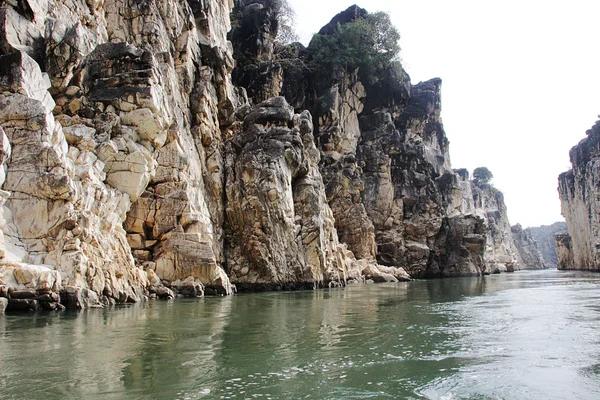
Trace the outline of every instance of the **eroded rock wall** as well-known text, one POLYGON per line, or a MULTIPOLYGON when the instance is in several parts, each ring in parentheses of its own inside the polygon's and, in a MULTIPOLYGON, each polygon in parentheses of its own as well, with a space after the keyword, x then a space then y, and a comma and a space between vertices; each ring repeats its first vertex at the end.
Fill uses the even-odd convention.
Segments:
POLYGON ((557 265, 557 269, 562 270, 570 270, 577 269, 577 265, 575 264, 573 248, 572 239, 568 231, 563 231, 555 234, 555 244, 558 262, 557 265))
MULTIPOLYGON (((246 1, 243 6, 252 8, 253 18, 241 18, 231 37, 257 37, 258 48, 249 57, 238 56, 240 63, 233 74, 253 86, 250 102, 260 102, 269 87, 264 85, 265 79, 274 71, 282 72, 277 81, 282 79, 280 92, 295 109, 308 109, 312 113, 316 146, 320 153, 319 169, 324 181, 327 200, 335 219, 335 225, 340 241, 344 242, 357 258, 376 258, 381 265, 405 268, 413 277, 466 276, 517 269, 519 264, 501 194, 474 186, 465 172, 455 172, 450 167, 449 145, 441 119, 441 79, 434 79, 414 85, 398 63, 378 72, 377 79, 361 76, 361 71, 334 64, 324 69, 311 64, 312 43, 306 48, 299 44, 272 47, 271 33, 273 10, 264 1, 246 1), (250 35, 257 18, 264 22, 257 24, 265 28, 260 35, 250 35)), ((356 6, 352 6, 335 16, 319 33, 325 35, 334 34, 338 26, 364 17, 368 11, 356 6)))
MULTIPOLYGON (((403 269, 378 266, 371 252, 368 259, 357 259, 338 238, 318 164, 321 157, 314 144, 311 113, 296 113, 279 95, 278 68, 270 64, 271 76, 246 84, 254 109, 248 102, 246 90, 232 84, 233 44, 227 40, 233 1, 111 0, 102 2, 29 0, 0 6, 0 93, 0 182, 2 186, 0 297, 10 296, 9 309, 33 309, 47 303, 83 307, 140 300, 149 295, 171 299, 178 290, 181 295, 230 294, 234 289, 230 279, 241 286, 271 288, 344 284, 348 281, 410 279, 403 269), (11 293, 25 289, 19 304, 11 293)), ((254 34, 234 36, 240 67, 248 66, 251 74, 255 62, 269 61, 273 54, 278 6, 272 1, 240 1, 235 3, 242 16, 240 27, 260 27, 254 34)))
POLYGON ((531 229, 523 229, 519 223, 511 227, 513 239, 519 255, 521 263, 521 269, 540 269, 549 268, 543 257, 539 247, 538 243, 534 238, 530 230, 531 229))
POLYGON ((571 246, 572 255, 567 256, 569 246, 563 236, 556 242, 560 269, 600 270, 600 247, 598 243, 600 236, 600 202, 599 198, 600 166, 600 120, 591 129, 586 132, 587 137, 582 140, 569 151, 572 168, 558 177, 558 190, 561 202, 561 211, 566 221, 571 240, 571 246))
MULTIPOLYGON (((363 79, 359 69, 316 71, 304 65, 310 49, 297 44, 281 47, 276 42, 278 3, 270 0, 227 1, 109 0, 102 2, 25 0, 0 6, 0 201, 0 298, 9 297, 8 309, 61 309, 60 303, 79 308, 139 300, 149 296, 171 298, 176 295, 230 294, 236 289, 273 289, 345 285, 349 281, 396 281, 419 277, 474 276, 518 267, 502 196, 494 188, 480 188, 469 181, 467 172, 451 170, 448 143, 441 120, 441 79, 414 84, 399 64, 380 72, 378 79, 363 79), (235 4, 234 31, 229 16, 235 4)), ((367 12, 353 6, 324 28, 324 33, 367 12)))
POLYGON ((22 3, 28 7, 2 5, 2 53, 0 123, 12 148, 3 189, 6 248, 2 263, 4 285, 39 290, 73 287, 89 289, 109 301, 140 301, 146 288, 164 283, 179 285, 190 284, 201 294, 204 285, 223 293, 231 293, 231 286, 223 268, 223 139, 234 120, 234 112, 246 99, 229 81, 233 66, 232 49, 226 38, 232 3, 227 1, 180 2, 172 1, 39 2, 31 0, 22 3), (32 277, 19 279, 19 270, 33 270, 32 277))
POLYGON ((531 227, 527 229, 536 241, 541 254, 546 264, 551 268, 557 268, 558 260, 555 241, 555 234, 561 232, 569 230, 566 222, 562 221, 549 225, 545 225, 537 227, 531 227))

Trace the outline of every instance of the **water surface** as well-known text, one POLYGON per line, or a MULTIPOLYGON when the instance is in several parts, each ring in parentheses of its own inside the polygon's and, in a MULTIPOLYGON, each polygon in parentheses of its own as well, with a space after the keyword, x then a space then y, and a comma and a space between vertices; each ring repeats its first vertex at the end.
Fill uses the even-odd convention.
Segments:
POLYGON ((356 285, 341 289, 299 292, 262 293, 194 300, 156 301, 114 309, 45 314, 0 316, 0 399, 305 399, 600 399, 600 274, 574 272, 542 271, 394 284, 356 285))

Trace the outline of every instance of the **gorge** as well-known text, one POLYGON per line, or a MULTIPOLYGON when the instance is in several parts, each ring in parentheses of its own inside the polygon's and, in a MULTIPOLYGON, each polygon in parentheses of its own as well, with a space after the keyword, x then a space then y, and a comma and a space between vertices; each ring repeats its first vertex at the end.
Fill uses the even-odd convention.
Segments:
MULTIPOLYGON (((441 79, 413 84, 400 64, 392 61, 369 76, 359 67, 325 59, 314 63, 318 40, 308 46, 276 43, 279 3, 271 0, 202 1, 78 0, 27 0, 5 2, 0 9, 0 152, 1 172, 0 310, 84 308, 140 301, 150 297, 229 295, 238 290, 272 290, 345 286, 348 282, 395 282, 419 278, 476 276, 545 266, 530 236, 509 223, 502 193, 489 184, 473 182, 465 169, 452 169, 441 114, 441 79)), ((333 37, 344 25, 367 19, 370 13, 354 5, 338 15, 320 31, 320 37, 333 37)), ((573 242, 576 258, 587 257, 594 244, 573 242)), ((582 151, 577 161, 592 153, 582 151)))

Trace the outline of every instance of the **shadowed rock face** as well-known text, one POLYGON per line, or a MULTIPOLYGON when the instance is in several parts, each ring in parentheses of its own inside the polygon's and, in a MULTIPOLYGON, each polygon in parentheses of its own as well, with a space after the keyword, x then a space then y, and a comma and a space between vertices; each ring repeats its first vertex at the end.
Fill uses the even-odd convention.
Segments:
MULTIPOLYGON (((406 268, 414 277, 473 275, 519 269, 519 255, 514 245, 501 193, 492 188, 488 189, 473 187, 466 172, 456 173, 450 168, 449 145, 441 121, 441 80, 436 78, 413 86, 407 74, 397 65, 379 72, 379 79, 364 83, 359 78, 359 70, 347 71, 341 65, 324 71, 301 67, 309 63, 311 49, 294 44, 276 49, 274 58, 266 62, 283 68, 283 80, 281 92, 296 109, 309 109, 313 118, 315 144, 320 153, 319 169, 323 178, 328 203, 333 213, 338 236, 358 258, 376 258, 381 264, 406 268), (297 64, 289 64, 292 58, 297 64)), ((338 15, 319 32, 324 35, 332 34, 339 25, 364 17, 368 13, 359 7, 353 6, 338 15)), ((264 61, 254 66, 265 68, 264 61)), ((256 101, 262 101, 260 94, 256 101)))
POLYGON ((366 10, 355 5, 352 6, 334 16, 330 22, 319 30, 318 34, 323 35, 329 35, 333 33, 338 29, 338 25, 343 25, 361 18, 364 18, 368 13, 366 10))
POLYGON ((558 261, 557 268, 561 270, 569 270, 578 269, 576 264, 575 264, 573 248, 572 238, 567 231, 555 233, 555 244, 558 261))
POLYGON ((561 174, 558 179, 558 190, 561 201, 561 211, 567 223, 571 241, 571 255, 567 255, 569 247, 564 235, 557 236, 557 250, 560 269, 600 270, 600 247, 597 242, 600 235, 600 201, 597 195, 600 175, 600 120, 591 129, 586 132, 587 136, 571 149, 569 153, 572 166, 571 170, 561 174))

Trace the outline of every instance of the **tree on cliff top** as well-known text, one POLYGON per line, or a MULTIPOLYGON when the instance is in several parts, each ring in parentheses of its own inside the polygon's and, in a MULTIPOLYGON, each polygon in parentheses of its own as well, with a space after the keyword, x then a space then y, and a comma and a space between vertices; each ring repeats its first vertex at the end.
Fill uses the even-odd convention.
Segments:
POLYGON ((337 28, 330 34, 316 34, 309 45, 310 55, 309 65, 316 70, 325 70, 340 66, 348 70, 358 69, 362 79, 366 79, 372 81, 377 79, 376 72, 393 67, 393 62, 399 62, 400 47, 398 42, 400 38, 400 34, 391 22, 389 15, 384 12, 376 12, 343 24, 338 23, 337 28))
POLYGON ((492 172, 486 167, 479 167, 474 170, 473 174, 474 182, 477 184, 487 184, 492 180, 493 176, 492 172))
POLYGON ((299 37, 295 30, 296 13, 287 0, 279 0, 275 2, 277 12, 278 28, 275 40, 277 44, 287 44, 298 41, 299 37))

